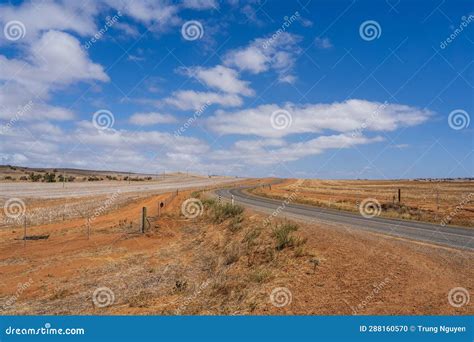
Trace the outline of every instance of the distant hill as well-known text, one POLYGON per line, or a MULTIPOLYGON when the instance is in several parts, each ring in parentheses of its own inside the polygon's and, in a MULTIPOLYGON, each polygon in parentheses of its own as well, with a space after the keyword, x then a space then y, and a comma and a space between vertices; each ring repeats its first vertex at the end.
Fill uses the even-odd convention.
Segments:
MULTIPOLYGON (((50 181, 61 182, 65 179, 70 182, 77 181, 96 181, 107 180, 128 181, 130 177, 130 181, 147 181, 161 179, 171 177, 175 177, 186 174, 181 172, 169 173, 157 173, 153 174, 149 173, 140 173, 117 171, 94 170, 67 168, 37 168, 8 165, 0 165, 0 181, 31 181, 48 182, 50 181)), ((203 176, 192 174, 187 174, 192 177, 203 177, 203 176)))

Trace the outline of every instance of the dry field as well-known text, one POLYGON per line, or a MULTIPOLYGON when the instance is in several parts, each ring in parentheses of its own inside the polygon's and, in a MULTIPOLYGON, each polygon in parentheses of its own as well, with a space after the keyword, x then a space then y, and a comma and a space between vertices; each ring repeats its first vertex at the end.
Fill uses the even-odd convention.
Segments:
POLYGON ((163 210, 161 217, 157 218, 157 203, 171 197, 169 193, 133 199, 98 216, 92 223, 92 234, 88 240, 83 218, 74 218, 60 222, 32 227, 31 234, 51 234, 48 240, 21 242, 22 230, 10 227, 0 230, 0 314, 170 314, 458 314, 474 314, 473 303, 457 308, 448 303, 448 293, 452 288, 463 287, 472 293, 474 289, 474 253, 431 246, 364 232, 349 231, 315 224, 300 224, 296 231, 295 223, 288 221, 265 223, 266 215, 217 204, 204 195, 188 191, 179 193, 163 210), (196 218, 184 217, 181 208, 182 202, 191 197, 201 198, 202 208, 196 218), (151 224, 144 235, 139 233, 139 219, 142 206, 147 206, 151 224))
POLYGON ((358 212, 360 204, 366 199, 376 199, 380 204, 381 216, 405 219, 474 227, 474 181, 412 181, 402 180, 398 181, 340 180, 312 180, 290 179, 269 187, 260 187, 251 191, 255 194, 277 199, 290 199, 294 202, 318 206, 358 212), (398 189, 401 189, 401 203, 398 203, 398 189))
POLYGON ((12 182, 0 184, 0 203, 15 214, 15 210, 23 211, 25 215, 19 220, 7 216, 5 210, 0 210, 0 228, 11 226, 23 226, 25 217, 28 225, 36 225, 56 222, 74 218, 81 218, 86 219, 88 215, 93 215, 99 210, 102 215, 141 198, 148 197, 152 194, 157 194, 179 189, 200 188, 211 188, 223 184, 235 183, 238 179, 227 177, 204 177, 177 175, 169 175, 164 179, 156 181, 130 183, 117 181, 105 181, 70 183, 63 187, 63 183, 50 183, 12 182))

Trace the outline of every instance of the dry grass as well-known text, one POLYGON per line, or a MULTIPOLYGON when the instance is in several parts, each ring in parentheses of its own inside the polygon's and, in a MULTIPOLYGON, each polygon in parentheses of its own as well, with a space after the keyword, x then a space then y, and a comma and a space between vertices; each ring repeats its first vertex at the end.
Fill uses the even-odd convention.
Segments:
POLYGON ((156 215, 156 203, 162 199, 159 195, 149 199, 139 200, 98 218, 89 241, 73 219, 60 224, 33 228, 39 233, 52 233, 49 241, 29 242, 25 248, 10 232, 0 231, 0 313, 5 314, 161 314, 166 315, 189 314, 348 314, 373 290, 373 286, 389 276, 390 282, 373 301, 357 311, 367 314, 452 314, 467 314, 472 311, 470 307, 454 308, 447 303, 446 296, 451 287, 460 286, 472 290, 473 256, 468 253, 462 254, 374 236, 369 233, 348 233, 313 225, 300 224, 298 228, 290 222, 265 223, 266 216, 238 209, 222 209, 213 201, 204 200, 204 214, 194 219, 183 218, 180 208, 182 202, 189 197, 190 193, 180 193, 145 234, 130 234, 119 227, 121 222, 128 222, 139 216, 142 205, 150 208, 149 215, 156 215), (287 287, 293 295, 292 304, 278 309, 269 302, 270 294, 276 287, 287 287), (114 293, 114 302, 103 308, 93 305, 93 292, 104 286, 114 293), (12 305, 5 307, 1 305, 12 297, 20 284, 27 282, 31 278, 31 283, 12 305))
POLYGON ((381 204, 381 216, 405 219, 466 226, 474 226, 474 181, 409 181, 405 180, 381 181, 356 180, 352 181, 340 180, 287 180, 280 184, 262 187, 251 190, 254 194, 277 199, 287 199, 293 202, 343 210, 358 212, 359 206, 364 199, 371 198, 375 199, 381 204), (398 202, 398 189, 401 189, 401 203, 398 202))

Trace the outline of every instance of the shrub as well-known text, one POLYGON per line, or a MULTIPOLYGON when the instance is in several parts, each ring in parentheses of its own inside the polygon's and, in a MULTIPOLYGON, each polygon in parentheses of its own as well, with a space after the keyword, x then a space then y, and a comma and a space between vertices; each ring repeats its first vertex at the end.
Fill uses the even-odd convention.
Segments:
POLYGON ((239 244, 234 243, 226 247, 224 251, 224 263, 225 265, 229 265, 239 260, 240 256, 240 249, 238 245, 239 244))
POLYGON ((43 181, 49 183, 56 182, 56 175, 53 173, 46 172, 43 176, 43 181))
POLYGON ((258 269, 249 274, 250 281, 257 283, 263 283, 269 279, 271 275, 271 271, 266 269, 258 269))
POLYGON ((281 250, 285 248, 294 246, 296 241, 297 241, 292 235, 291 237, 291 233, 298 230, 298 225, 291 223, 286 223, 281 225, 280 225, 273 229, 273 236, 275 237, 276 241, 276 248, 277 250, 281 250))
POLYGON ((222 205, 214 205, 213 208, 213 220, 218 223, 220 223, 224 221, 229 218, 237 216, 243 213, 244 209, 242 206, 237 205, 233 205, 229 203, 226 203, 222 205))
POLYGON ((251 246, 254 242, 260 235, 262 231, 262 229, 260 228, 254 228, 256 229, 252 229, 247 232, 244 237, 243 240, 244 243, 247 243, 248 246, 251 246))
POLYGON ((29 174, 29 178, 32 182, 36 182, 41 181, 39 180, 43 177, 39 174, 36 174, 33 172, 29 174))
POLYGON ((217 206, 217 203, 215 199, 204 199, 200 201, 202 202, 204 206, 211 208, 215 206, 216 204, 217 206))
POLYGON ((233 217, 228 227, 231 232, 236 232, 242 228, 242 223, 244 219, 243 215, 240 214, 234 217, 233 217))
POLYGON ((191 193, 191 197, 194 198, 200 198, 200 196, 201 192, 199 191, 194 191, 191 193))

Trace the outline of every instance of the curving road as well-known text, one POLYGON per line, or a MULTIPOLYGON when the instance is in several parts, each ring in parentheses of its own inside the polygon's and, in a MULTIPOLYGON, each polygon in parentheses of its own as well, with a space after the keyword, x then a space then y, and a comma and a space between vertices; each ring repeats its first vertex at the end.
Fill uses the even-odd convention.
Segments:
POLYGON ((235 188, 233 189, 222 189, 215 191, 216 194, 228 199, 234 196, 235 203, 243 205, 259 211, 271 214, 278 210, 278 216, 300 219, 311 222, 318 222, 325 223, 351 229, 360 229, 414 240, 446 246, 459 249, 474 250, 474 229, 455 226, 444 227, 434 224, 418 222, 383 218, 379 217, 367 218, 357 214, 338 210, 315 207, 307 205, 291 203, 287 204, 280 200, 276 200, 248 194, 241 191, 246 188, 235 188))

